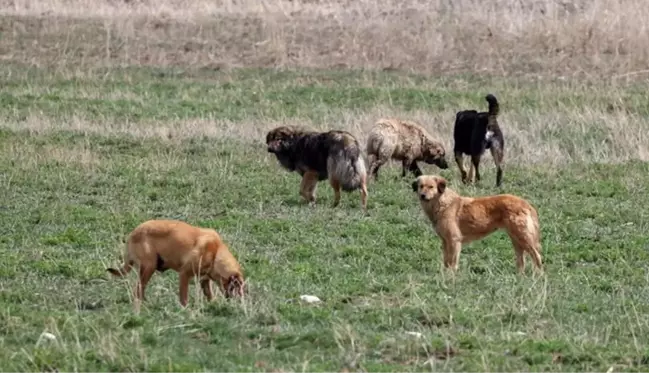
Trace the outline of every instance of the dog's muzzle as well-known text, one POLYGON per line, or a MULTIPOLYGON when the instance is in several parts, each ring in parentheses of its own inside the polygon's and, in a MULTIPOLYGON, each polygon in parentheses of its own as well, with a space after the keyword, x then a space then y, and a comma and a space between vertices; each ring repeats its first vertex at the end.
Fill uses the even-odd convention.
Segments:
POLYGON ((268 152, 273 153, 275 153, 279 151, 279 147, 280 143, 278 140, 273 140, 267 144, 267 148, 268 152))
POLYGON ((420 194, 420 196, 419 196, 421 200, 425 201, 427 200, 427 196, 424 194, 420 194))

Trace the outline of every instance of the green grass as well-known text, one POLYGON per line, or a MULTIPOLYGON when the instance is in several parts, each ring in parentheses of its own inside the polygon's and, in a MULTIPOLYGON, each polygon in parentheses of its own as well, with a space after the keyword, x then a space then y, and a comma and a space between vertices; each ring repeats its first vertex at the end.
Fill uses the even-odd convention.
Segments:
MULTIPOLYGON (((646 271, 649 260, 649 165, 636 161, 614 164, 568 163, 561 166, 517 164, 515 154, 508 159, 503 190, 527 198, 539 209, 546 277, 516 275, 513 249, 504 232, 465 246, 455 280, 441 268, 440 244, 410 190, 411 179, 400 180, 398 167, 386 168, 379 183, 370 184, 369 216, 361 214, 359 193, 345 194, 338 209, 329 207, 334 194, 324 181, 319 187, 317 207, 307 207, 298 196, 299 176, 283 171, 257 139, 197 137, 184 140, 49 131, 38 133, 7 129, 0 131, 0 185, 5 193, 0 204, 0 371, 74 370, 83 371, 236 371, 281 370, 338 371, 342 369, 374 371, 608 371, 645 371, 649 369, 649 282, 646 271), (140 222, 154 218, 175 218, 218 230, 243 266, 251 291, 243 303, 218 298, 208 305, 193 287, 188 309, 179 308, 176 273, 155 274, 140 315, 133 312, 130 295, 135 276, 123 281, 110 278, 104 268, 120 263, 124 237, 140 222), (295 300, 301 294, 319 295, 321 305, 307 305, 295 300), (55 334, 56 342, 38 338, 43 331, 55 334), (408 332, 422 332, 423 338, 411 337, 408 332), (454 350, 453 356, 445 356, 446 345, 454 350)), ((174 121, 184 118, 275 119, 323 116, 334 109, 363 112, 388 102, 400 111, 454 109, 454 102, 481 102, 484 80, 462 77, 439 80, 392 74, 239 71, 166 73, 148 70, 117 70, 74 78, 18 69, 6 78, 0 92, 0 116, 7 122, 20 122, 21 115, 60 120, 79 114, 89 121, 124 120, 174 121)), ((534 97, 557 92, 554 105, 577 109, 585 102, 605 98, 603 92, 581 87, 520 82, 512 86, 508 105, 522 112, 534 109, 534 97), (561 101, 572 93, 576 99, 561 101)), ((493 168, 485 166, 481 186, 460 186, 456 165, 445 171, 424 165, 427 172, 448 176, 452 187, 466 195, 495 194, 493 168)), ((631 87, 617 91, 638 114, 643 114, 639 88, 631 87)), ((509 82, 492 80, 488 83, 504 89, 509 82)))
POLYGON ((485 92, 495 92, 500 98, 504 113, 523 107, 527 110, 545 110, 547 105, 562 110, 588 105, 595 107, 615 105, 616 109, 634 114, 649 115, 649 104, 645 98, 646 83, 631 84, 623 90, 609 89, 604 91, 591 83, 573 82, 549 84, 520 80, 473 76, 427 77, 395 72, 381 74, 369 71, 339 71, 327 72, 307 70, 285 71, 246 70, 218 71, 205 70, 119 69, 100 70, 87 74, 47 74, 39 70, 27 70, 10 65, 0 67, 0 72, 5 77, 0 88, 0 112, 12 120, 19 120, 34 112, 53 118, 63 118, 73 115, 91 118, 137 121, 144 120, 158 120, 163 121, 193 118, 215 118, 235 121, 251 118, 276 119, 307 118, 321 124, 332 111, 345 110, 361 112, 378 105, 387 106, 401 111, 424 110, 432 111, 455 110, 467 102, 479 108, 486 108, 484 98, 485 92))

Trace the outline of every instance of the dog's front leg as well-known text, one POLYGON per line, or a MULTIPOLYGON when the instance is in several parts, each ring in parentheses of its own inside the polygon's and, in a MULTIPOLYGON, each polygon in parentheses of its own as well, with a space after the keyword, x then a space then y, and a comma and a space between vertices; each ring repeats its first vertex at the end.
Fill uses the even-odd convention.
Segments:
POLYGON ((462 247, 462 243, 461 239, 456 238, 452 238, 447 241, 447 248, 449 257, 450 267, 453 271, 457 271, 459 266, 459 260, 460 254, 462 247))
POLYGON ((407 158, 403 160, 402 161, 402 175, 401 173, 402 178, 405 177, 408 171, 413 173, 415 177, 419 177, 422 173, 415 161, 411 159, 407 158))
POLYGON ((369 172, 369 176, 374 178, 374 180, 378 180, 378 176, 379 170, 382 164, 381 165, 380 161, 376 155, 370 154, 369 156, 368 154, 369 172))
POLYGON ((410 167, 410 162, 408 159, 404 159, 403 161, 402 159, 402 171, 401 176, 402 178, 406 176, 407 171, 410 167))
POLYGON ((454 157, 457 165, 461 173, 461 178, 463 183, 467 183, 467 172, 464 166, 463 154, 460 152, 455 152, 454 157))
POLYGON ((409 167, 409 171, 416 177, 421 176, 423 173, 419 167, 416 161, 412 161, 409 167))
POLYGON ((202 279, 200 283, 204 296, 206 297, 208 301, 212 301, 213 297, 213 293, 211 280, 209 279, 202 279))
POLYGON ((188 272, 181 272, 179 276, 179 300, 182 307, 186 307, 188 302, 188 297, 189 285, 191 274, 188 272))
POLYGON ((309 205, 314 206, 316 201, 315 195, 315 191, 317 186, 318 178, 318 174, 313 172, 308 171, 304 173, 301 184, 300 189, 300 193, 305 199, 309 204, 309 205))
POLYGON ((447 269, 451 267, 451 252, 448 245, 446 240, 442 238, 441 237, 442 245, 443 263, 445 268, 447 269))

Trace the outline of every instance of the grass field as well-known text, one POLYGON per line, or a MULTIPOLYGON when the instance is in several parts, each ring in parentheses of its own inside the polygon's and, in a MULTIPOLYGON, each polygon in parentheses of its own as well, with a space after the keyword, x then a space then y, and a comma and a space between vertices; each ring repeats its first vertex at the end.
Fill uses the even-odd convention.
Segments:
MULTIPOLYGON (((298 60, 290 69, 267 68, 258 59, 243 67, 192 61, 192 50, 174 62, 166 54, 142 63, 102 49, 94 55, 92 37, 106 33, 75 33, 78 23, 36 17, 16 4, 10 15, 0 17, 0 46, 5 60, 0 69, 0 185, 4 193, 0 208, 0 371, 641 371, 649 371, 649 234, 649 156, 647 82, 640 74, 621 80, 605 74, 641 59, 642 50, 620 56, 625 63, 602 65, 592 79, 557 78, 553 68, 587 67, 574 58, 568 66, 553 66, 546 75, 480 73, 470 67, 434 76, 415 71, 421 60, 413 61, 411 72, 370 70, 358 61, 347 60, 348 69, 334 68, 335 58, 319 66, 298 60), (496 190, 493 162, 485 156, 481 185, 462 186, 456 165, 445 171, 424 164, 425 172, 447 176, 451 187, 470 197, 505 192, 524 196, 539 209, 546 276, 517 276, 512 246, 504 232, 465 246, 455 279, 441 268, 440 244, 410 188, 411 178, 400 179, 396 163, 384 170, 380 181, 369 185, 368 215, 361 214, 359 193, 345 194, 338 209, 329 207, 334 195, 326 182, 320 183, 316 208, 307 207, 298 195, 299 177, 283 170, 264 147, 265 131, 279 124, 301 124, 318 129, 341 128, 352 131, 363 142, 372 123, 383 115, 418 120, 451 150, 452 122, 457 109, 487 107, 483 97, 490 91, 501 100, 501 124, 507 140, 504 186, 496 190), (208 305, 193 284, 189 307, 181 310, 177 296, 177 273, 167 272, 153 276, 140 314, 133 313, 130 293, 136 279, 112 280, 104 269, 120 263, 124 238, 139 222, 154 218, 180 219, 219 231, 243 266, 250 292, 243 302, 216 299, 208 305), (302 294, 318 295, 323 302, 312 306, 296 300, 302 294), (42 337, 43 331, 55 335, 55 341, 42 337), (65 35, 79 40, 65 44, 65 35)), ((30 12, 73 11, 54 1, 34 5, 30 12)), ((174 40, 147 46, 173 53, 174 40)), ((378 59, 367 63, 374 67, 388 62, 378 59)), ((142 39, 130 39, 141 51, 142 39)))

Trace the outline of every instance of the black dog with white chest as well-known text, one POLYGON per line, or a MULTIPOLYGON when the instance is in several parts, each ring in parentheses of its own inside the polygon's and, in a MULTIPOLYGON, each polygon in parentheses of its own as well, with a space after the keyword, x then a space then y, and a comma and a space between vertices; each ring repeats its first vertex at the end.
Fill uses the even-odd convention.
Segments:
POLYGON ((488 112, 479 112, 475 110, 466 110, 457 112, 454 127, 453 138, 454 136, 454 152, 455 160, 461 172, 462 179, 463 183, 474 182, 473 172, 475 169, 475 176, 478 181, 480 180, 479 166, 480 160, 486 149, 489 149, 491 153, 497 168, 496 183, 497 188, 501 185, 503 172, 502 169, 502 164, 504 156, 504 137, 497 120, 499 112, 499 103, 494 95, 488 94, 485 98, 488 103, 488 112), (471 156, 471 166, 468 174, 464 167, 463 158, 465 154, 471 156))

